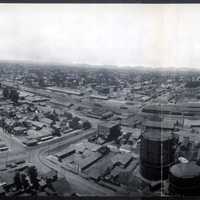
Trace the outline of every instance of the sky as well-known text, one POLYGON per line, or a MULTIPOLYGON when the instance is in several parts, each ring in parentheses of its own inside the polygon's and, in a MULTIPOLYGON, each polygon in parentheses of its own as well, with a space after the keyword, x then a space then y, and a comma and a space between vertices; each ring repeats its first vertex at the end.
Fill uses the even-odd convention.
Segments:
POLYGON ((185 5, 180 5, 172 4, 164 5, 148 4, 144 5, 140 4, 17 4, 0 4, 0 60, 17 60, 38 62, 79 63, 102 65, 135 66, 157 67, 162 68, 171 67, 180 68, 184 67, 200 68, 200 5, 189 4, 185 5))

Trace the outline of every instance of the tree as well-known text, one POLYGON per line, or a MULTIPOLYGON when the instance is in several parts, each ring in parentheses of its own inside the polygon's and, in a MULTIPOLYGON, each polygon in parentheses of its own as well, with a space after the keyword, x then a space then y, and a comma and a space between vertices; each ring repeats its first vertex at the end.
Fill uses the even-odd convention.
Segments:
POLYGON ((75 117, 70 121, 69 122, 69 127, 73 129, 79 129, 80 127, 79 120, 81 119, 77 117, 75 117))
POLYGON ((29 184, 29 183, 25 174, 21 174, 21 183, 24 189, 24 190, 28 189, 30 185, 29 184))
POLYGON ((40 87, 45 87, 45 84, 44 77, 39 77, 38 84, 40 87))
POLYGON ((56 192, 54 186, 53 188, 53 183, 52 185, 53 180, 50 178, 46 178, 46 184, 48 188, 54 192, 56 192))
POLYGON ((50 111, 45 114, 46 117, 54 121, 55 123, 55 121, 59 121, 59 117, 55 110, 52 111, 54 112, 50 112, 50 111))
POLYGON ((108 154, 110 151, 110 150, 107 146, 103 146, 99 148, 98 151, 99 152, 104 155, 108 154))
POLYGON ((38 189, 39 187, 39 182, 37 176, 38 178, 38 174, 37 169, 35 166, 32 166, 28 168, 28 172, 30 180, 33 185, 34 190, 35 189, 38 189))
POLYGON ((64 114, 65 117, 69 120, 73 118, 73 117, 72 113, 68 112, 65 111, 64 114))
POLYGON ((19 98, 19 94, 17 90, 13 89, 12 89, 10 93, 10 98, 14 103, 18 103, 19 98))
POLYGON ((76 116, 73 118, 73 121, 79 122, 80 120, 80 118, 76 116))
POLYGON ((88 121, 84 121, 83 124, 83 129, 86 129, 84 130, 89 129, 92 127, 90 122, 88 121))
POLYGON ((53 176, 52 180, 53 182, 57 181, 58 177, 57 173, 53 176))
POLYGON ((34 121, 39 121, 39 116, 35 114, 33 118, 34 121))
POLYGON ((18 172, 17 171, 14 177, 14 184, 16 188, 17 191, 21 189, 22 187, 21 178, 20 177, 20 173, 18 172))
POLYGON ((52 133, 53 136, 61 136, 61 133, 59 128, 55 128, 54 126, 52 133))
POLYGON ((0 123, 0 128, 1 126, 4 131, 5 126, 5 118, 3 118, 5 117, 1 118, 0 123))
POLYGON ((10 91, 8 87, 6 87, 3 89, 3 93, 2 93, 4 98, 9 98, 10 96, 10 91))
POLYGON ((8 99, 12 99, 10 100, 14 102, 14 103, 18 103, 19 95, 18 91, 16 89, 12 88, 5 87, 3 90, 3 96, 8 99))

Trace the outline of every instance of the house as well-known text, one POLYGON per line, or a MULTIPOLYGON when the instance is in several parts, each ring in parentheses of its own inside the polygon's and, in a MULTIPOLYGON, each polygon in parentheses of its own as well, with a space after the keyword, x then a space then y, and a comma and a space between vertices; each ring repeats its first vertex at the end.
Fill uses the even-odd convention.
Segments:
POLYGON ((184 119, 184 126, 190 128, 200 128, 200 120, 196 120, 184 119))
POLYGON ((36 139, 28 138, 24 141, 23 140, 23 144, 27 145, 28 146, 32 146, 36 145, 38 141, 36 139))
POLYGON ((41 117, 41 122, 47 125, 51 125, 53 122, 54 121, 48 118, 44 117, 42 119, 41 117))
POLYGON ((13 133, 16 135, 21 135, 26 134, 26 130, 28 130, 26 128, 21 126, 18 126, 13 128, 13 133))
POLYGON ((39 130, 46 126, 44 123, 36 121, 28 120, 27 119, 27 123, 28 123, 32 126, 36 128, 36 130, 39 130))
POLYGON ((191 132, 191 129, 184 129, 179 131, 173 132, 177 135, 178 135, 180 143, 181 142, 185 141, 184 140, 184 138, 188 138, 190 140, 188 141, 195 142, 200 142, 200 135, 198 133, 194 132, 195 133, 191 132))

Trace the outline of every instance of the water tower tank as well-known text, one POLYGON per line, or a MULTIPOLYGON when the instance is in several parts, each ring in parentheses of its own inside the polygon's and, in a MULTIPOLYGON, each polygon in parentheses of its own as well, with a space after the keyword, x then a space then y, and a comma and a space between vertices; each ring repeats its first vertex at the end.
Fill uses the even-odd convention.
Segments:
POLYGON ((158 129, 152 129, 148 130, 148 129, 143 132, 141 136, 140 157, 140 172, 143 177, 147 179, 156 181, 158 180, 165 179, 168 177, 168 173, 169 167, 173 164, 174 160, 174 155, 175 151, 174 146, 174 141, 175 139, 174 134, 168 131, 162 131, 158 129))
POLYGON ((169 171, 169 190, 170 194, 176 194, 188 196, 200 195, 200 166, 199 166, 194 162, 190 162, 188 163, 179 163, 175 165, 172 166, 169 171))

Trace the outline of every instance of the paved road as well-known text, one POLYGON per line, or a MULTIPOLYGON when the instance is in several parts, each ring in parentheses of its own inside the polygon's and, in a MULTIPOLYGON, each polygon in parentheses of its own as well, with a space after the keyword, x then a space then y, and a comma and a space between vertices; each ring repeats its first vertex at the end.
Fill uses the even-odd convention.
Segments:
POLYGON ((3 140, 7 145, 8 146, 10 151, 19 152, 19 151, 23 151, 25 150, 25 146, 20 142, 19 141, 17 138, 12 135, 5 133, 1 127, 0 129, 0 138, 3 139, 3 140))
POLYGON ((108 189, 98 185, 96 183, 88 181, 78 175, 71 173, 66 170, 63 169, 59 163, 56 164, 46 159, 42 159, 45 164, 49 166, 53 169, 59 172, 61 175, 66 177, 66 179, 70 184, 71 190, 75 192, 82 194, 80 195, 93 196, 110 196, 114 195, 114 192, 108 189))
MULTIPOLYGON (((60 171, 60 165, 52 166, 52 163, 47 160, 46 158, 48 154, 52 154, 58 151, 62 148, 68 147, 69 145, 87 137, 93 133, 93 130, 90 130, 82 132, 75 131, 74 134, 72 133, 62 138, 58 138, 57 140, 44 143, 34 147, 26 147, 13 137, 6 134, 0 128, 0 133, 1 137, 5 138, 6 142, 10 145, 11 149, 9 152, 0 153, 0 160, 1 160, 0 164, 5 166, 9 162, 20 159, 24 159, 27 161, 32 163, 39 169, 40 173, 46 173, 52 170, 60 171)), ((85 195, 103 195, 110 194, 113 192, 98 185, 96 185, 66 170, 65 170, 62 177, 65 177, 69 183, 72 192, 76 192, 81 193, 85 195)))

